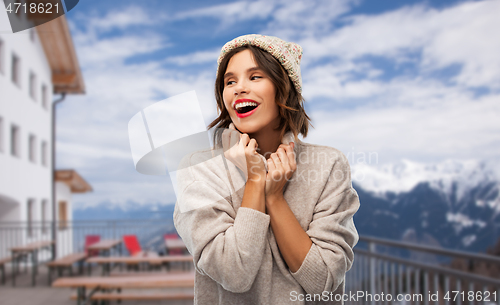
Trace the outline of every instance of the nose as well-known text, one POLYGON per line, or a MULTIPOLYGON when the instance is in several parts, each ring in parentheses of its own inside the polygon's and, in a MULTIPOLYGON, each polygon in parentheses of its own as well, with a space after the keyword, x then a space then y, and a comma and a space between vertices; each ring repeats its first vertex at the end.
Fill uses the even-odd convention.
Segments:
POLYGON ((234 92, 235 96, 245 93, 249 93, 249 88, 247 83, 246 80, 239 80, 234 87, 234 92))

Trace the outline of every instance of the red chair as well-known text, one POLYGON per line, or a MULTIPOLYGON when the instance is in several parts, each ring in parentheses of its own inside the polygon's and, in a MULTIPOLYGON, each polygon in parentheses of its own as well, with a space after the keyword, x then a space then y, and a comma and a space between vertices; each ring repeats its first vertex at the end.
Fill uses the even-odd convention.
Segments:
POLYGON ((175 233, 164 234, 165 245, 167 249, 166 250, 167 254, 170 255, 182 255, 184 254, 184 250, 182 249, 168 249, 167 243, 166 240, 174 240, 179 239, 180 241, 180 237, 175 233))
POLYGON ((176 233, 169 233, 164 235, 164 239, 178 239, 180 238, 178 234, 176 233))
POLYGON ((85 239, 85 243, 84 247, 86 254, 87 252, 88 257, 94 256, 98 256, 99 255, 99 251, 95 250, 88 250, 88 247, 91 245, 96 243, 100 241, 100 235, 86 235, 85 239))
POLYGON ((124 235, 123 238, 124 243, 127 249, 131 256, 133 256, 141 252, 142 251, 141 247, 139 243, 136 235, 124 235))

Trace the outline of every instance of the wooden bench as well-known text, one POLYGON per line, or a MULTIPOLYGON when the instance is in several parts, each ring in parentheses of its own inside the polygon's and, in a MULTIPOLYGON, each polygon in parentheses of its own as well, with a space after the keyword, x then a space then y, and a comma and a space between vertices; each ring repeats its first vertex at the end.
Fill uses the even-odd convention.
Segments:
POLYGON ((73 253, 53 261, 47 263, 48 269, 49 267, 48 274, 48 284, 50 285, 52 282, 52 273, 55 268, 58 272, 58 276, 61 276, 64 269, 69 269, 69 275, 72 276, 73 274, 73 270, 72 265, 79 262, 79 274, 83 274, 83 262, 87 257, 87 253, 73 253))
MULTIPOLYGON (((194 288, 194 272, 183 272, 181 273, 152 273, 148 275, 145 274, 137 276, 95 277, 83 277, 61 278, 56 280, 51 286, 56 287, 77 288, 77 293, 76 298, 77 304, 83 304, 95 296, 102 298, 124 300, 127 296, 131 299, 136 298, 152 298, 159 297, 166 298, 175 296, 177 293, 170 293, 166 297, 167 293, 149 293, 126 293, 122 294, 110 292, 114 290, 120 291, 128 288, 132 289, 169 288, 194 288), (91 291, 88 294, 87 289, 91 291)), ((182 297, 192 296, 190 294, 185 294, 181 293, 182 297)))
POLYGON ((12 257, 5 257, 7 258, 0 259, 0 267, 2 275, 1 276, 1 280, 3 286, 5 283, 5 264, 10 262, 12 259, 12 257))
MULTIPOLYGON (((181 255, 163 256, 159 256, 155 254, 150 256, 130 256, 108 257, 93 257, 88 259, 87 262, 88 264, 96 263, 103 266, 103 275, 109 274, 111 271, 111 265, 124 264, 130 266, 142 264, 146 264, 150 266, 157 267, 167 263, 176 262, 183 262, 188 264, 188 270, 193 261, 193 257, 190 255, 181 255)), ((168 264, 167 267, 168 270, 168 264)))

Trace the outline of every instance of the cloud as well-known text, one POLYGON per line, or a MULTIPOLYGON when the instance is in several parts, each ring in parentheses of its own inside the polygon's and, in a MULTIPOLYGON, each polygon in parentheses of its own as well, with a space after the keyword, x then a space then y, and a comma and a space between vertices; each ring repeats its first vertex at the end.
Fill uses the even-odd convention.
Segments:
POLYGON ((300 43, 304 49, 302 68, 306 106, 314 125, 306 142, 336 147, 345 152, 375 152, 377 163, 393 162, 403 157, 418 161, 437 161, 448 158, 493 158, 500 148, 498 118, 500 114, 498 89, 500 73, 499 38, 490 33, 500 25, 496 17, 500 1, 467 2, 438 10, 422 3, 372 15, 352 14, 350 9, 363 3, 359 1, 316 1, 308 2, 265 1, 229 3, 186 11, 172 13, 173 18, 166 21, 145 10, 139 10, 137 19, 133 19, 134 7, 75 20, 72 29, 87 88, 86 96, 72 97, 58 107, 58 165, 77 168, 94 187, 94 193, 86 195, 81 203, 94 205, 104 202, 123 204, 131 200, 143 203, 161 201, 167 204, 175 200, 168 178, 141 175, 134 171, 128 140, 127 121, 140 110, 167 97, 195 89, 207 124, 216 116, 213 94, 215 67, 207 64, 215 61, 223 44, 208 43, 191 23, 215 34, 208 41, 213 42, 234 34, 235 29, 276 36, 300 43), (151 27, 159 18, 174 28, 180 24, 175 35, 166 36, 161 27, 151 27), (153 55, 167 48, 175 48, 175 52, 166 52, 160 59, 153 55), (480 95, 475 90, 478 86, 487 88, 480 95), (442 75, 450 66, 459 68, 442 75))
POLYGON ((100 64, 98 65, 108 66, 112 63, 123 63, 123 61, 134 56, 147 54, 165 48, 167 45, 162 37, 153 34, 144 36, 111 37, 107 39, 98 40, 92 37, 77 34, 75 37, 75 41, 78 46, 79 59, 84 68, 87 69, 94 65, 100 64))
POLYGON ((354 98, 371 97, 379 93, 384 90, 384 84, 374 78, 382 72, 367 65, 359 64, 355 64, 347 61, 340 64, 327 64, 309 68, 302 73, 303 79, 304 96, 309 100, 321 97, 326 97, 338 101, 348 102, 348 99, 354 98), (368 79, 358 80, 352 80, 351 74, 357 72, 364 72, 368 79))
MULTIPOLYGON (((500 148, 500 125, 493 119, 500 115, 499 95, 485 96, 478 99, 463 94, 454 99, 437 102, 426 103, 426 97, 422 96, 423 101, 415 101, 421 107, 394 106, 390 107, 362 106, 355 109, 339 109, 335 111, 321 111, 317 110, 310 113, 315 127, 307 138, 307 142, 320 144, 336 147, 345 152, 353 152, 361 154, 375 153, 372 162, 381 163, 393 162, 403 157, 414 160, 425 161, 437 161, 452 157, 466 159, 472 158, 483 159, 492 159, 497 158, 497 152, 500 148)), ((418 90, 417 83, 414 90, 418 90)))
POLYGON ((125 31, 132 26, 146 26, 150 26, 150 18, 140 13, 137 20, 133 19, 134 8, 125 8, 124 10, 104 16, 112 18, 105 21, 97 17, 90 18, 92 25, 84 25, 90 20, 76 18, 73 22, 73 37, 86 84, 86 94, 82 96, 70 96, 65 102, 58 106, 57 121, 57 168, 76 168, 93 186, 94 192, 75 199, 78 206, 94 206, 105 202, 115 205, 123 205, 132 200, 141 204, 152 202, 171 203, 175 202, 175 195, 168 178, 141 175, 135 171, 130 149, 127 126, 130 119, 140 110, 167 97, 193 90, 197 92, 206 123, 215 117, 215 105, 212 95, 203 94, 212 91, 215 71, 188 71, 182 68, 165 67, 165 62, 174 62, 180 59, 151 58, 147 55, 169 47, 166 36, 154 30, 142 35, 125 31), (140 55, 147 60, 139 62, 130 61, 140 55), (109 34, 110 30, 119 30, 109 34))
MULTIPOLYGON (((118 7, 111 11, 109 11, 104 15, 96 10, 86 14, 82 13, 77 13, 73 19, 78 22, 78 24, 85 28, 87 32, 94 33, 102 33, 117 29, 123 30, 135 26, 153 25, 156 19, 158 19, 158 12, 155 12, 156 18, 152 18, 152 12, 147 12, 140 6, 132 6, 134 5, 122 8, 118 7)), ((74 23, 71 25, 73 31, 77 29, 74 23)))
POLYGON ((212 63, 216 63, 218 57, 220 52, 220 48, 214 50, 204 51, 200 51, 179 56, 172 56, 167 58, 164 62, 175 64, 181 66, 191 65, 195 64, 212 63))
POLYGON ((260 1, 243 1, 228 3, 197 9, 177 13, 174 18, 177 19, 193 19, 203 17, 207 17, 219 19, 225 23, 236 23, 242 21, 257 19, 263 19, 269 17, 273 11, 276 4, 275 1, 270 1, 262 0, 260 1))
POLYGON ((500 48, 500 37, 491 35, 491 29, 500 27, 500 22, 495 13, 500 9, 500 1, 469 2, 438 10, 424 5, 408 6, 392 11, 373 15, 352 15, 342 18, 347 24, 320 38, 314 32, 299 42, 305 49, 303 64, 304 93, 315 125, 307 141, 337 147, 344 151, 364 153, 375 152, 378 157, 376 162, 393 162, 403 157, 424 161, 438 161, 449 157, 466 158, 492 159, 500 148, 500 127, 494 118, 500 115, 499 101, 500 57, 497 52, 500 48), (475 87, 488 88, 479 94, 475 87), (459 67, 444 73, 440 71, 451 67, 459 67), (377 58, 384 58, 381 64, 377 58))
POLYGON ((113 63, 123 64, 125 60, 138 56, 154 52, 169 46, 164 36, 159 33, 145 31, 144 27, 150 27, 156 24, 161 18, 145 11, 142 7, 129 6, 124 8, 111 11, 105 14, 95 11, 89 14, 79 13, 72 19, 69 22, 77 52, 79 61, 83 69, 87 69, 95 65, 107 66, 113 63))
POLYGON ((334 23, 341 16, 347 13, 361 2, 357 0, 313 0, 311 1, 278 1, 275 10, 270 17, 270 21, 262 32, 270 35, 277 36, 286 40, 293 41, 307 37, 320 37, 330 32, 334 27, 334 23))
POLYGON ((491 33, 492 29, 500 28, 500 20, 497 13, 500 9, 500 1, 482 1, 462 3, 452 7, 439 10, 422 5, 418 5, 407 7, 377 15, 357 15, 344 18, 348 24, 334 31, 328 35, 318 38, 313 33, 300 41, 305 50, 304 58, 311 57, 317 60, 324 58, 341 58, 345 60, 352 60, 361 58, 368 55, 384 57, 395 62, 402 61, 412 58, 419 60, 418 65, 422 72, 437 70, 456 64, 461 66, 460 72, 452 79, 456 84, 469 87, 487 87, 495 90, 500 89, 500 57, 497 52, 500 48, 500 37, 491 33))
POLYGON ((333 21, 350 10, 354 6, 361 2, 358 0, 326 0, 298 1, 272 0, 263 0, 259 1, 241 1, 216 5, 177 13, 172 20, 182 20, 189 19, 194 20, 205 17, 218 20, 220 23, 217 31, 228 32, 228 27, 243 22, 258 22, 256 29, 252 33, 259 33, 267 35, 277 36, 281 38, 291 40, 300 38, 301 34, 307 32, 317 34, 331 29, 333 21))

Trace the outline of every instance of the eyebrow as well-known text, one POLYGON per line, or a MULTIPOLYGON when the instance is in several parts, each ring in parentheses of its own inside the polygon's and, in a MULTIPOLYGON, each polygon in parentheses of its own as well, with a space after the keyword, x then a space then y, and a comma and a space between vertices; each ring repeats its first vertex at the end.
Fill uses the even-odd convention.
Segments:
MULTIPOLYGON (((257 67, 254 67, 247 69, 246 72, 261 71, 261 68, 257 67)), ((229 77, 235 76, 233 75, 235 74, 231 72, 227 72, 226 74, 225 72, 224 79, 225 79, 229 77)))

